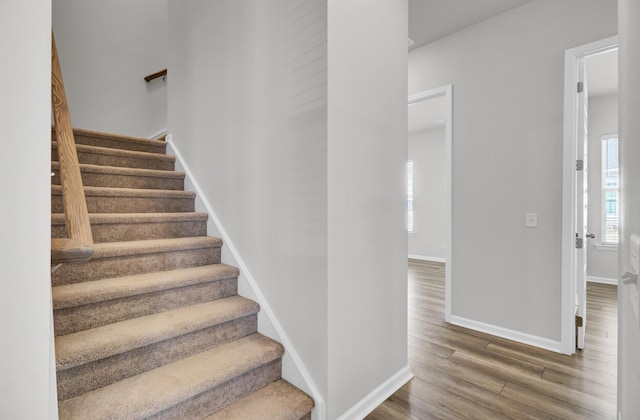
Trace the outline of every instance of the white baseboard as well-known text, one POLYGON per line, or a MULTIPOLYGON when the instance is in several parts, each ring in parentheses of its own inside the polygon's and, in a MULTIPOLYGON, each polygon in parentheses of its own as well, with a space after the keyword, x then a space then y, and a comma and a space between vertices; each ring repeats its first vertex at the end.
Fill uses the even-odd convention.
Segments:
POLYGON ((614 285, 618 285, 618 283, 617 279, 613 278, 609 278, 593 276, 587 276, 587 281, 589 282, 607 284, 614 285))
POLYGON ((561 342, 508 329, 452 315, 450 323, 456 325, 475 330, 514 341, 548 350, 559 353, 562 353, 561 342))
POLYGON ((437 257, 426 256, 411 254, 409 254, 408 257, 409 259, 413 259, 427 261, 435 262, 446 263, 446 259, 445 258, 437 257))
POLYGON ((397 372, 383 383, 371 392, 346 412, 339 417, 338 420, 353 420, 362 419, 369 414, 405 384, 414 377, 408 365, 397 372))
POLYGON ((326 420, 326 404, 316 384, 274 313, 251 273, 240 256, 231 239, 225 230, 220 221, 175 144, 170 133, 166 137, 166 141, 169 148, 168 152, 175 154, 177 164, 185 174, 185 183, 194 189, 196 193, 196 206, 204 209, 209 216, 208 231, 220 236, 223 241, 223 256, 229 256, 227 263, 239 267, 238 286, 239 290, 243 288, 250 291, 251 296, 247 296, 260 304, 259 322, 258 326, 259 332, 281 343, 286 349, 282 359, 283 369, 282 377, 309 394, 314 400, 315 406, 312 412, 313 420, 326 420))

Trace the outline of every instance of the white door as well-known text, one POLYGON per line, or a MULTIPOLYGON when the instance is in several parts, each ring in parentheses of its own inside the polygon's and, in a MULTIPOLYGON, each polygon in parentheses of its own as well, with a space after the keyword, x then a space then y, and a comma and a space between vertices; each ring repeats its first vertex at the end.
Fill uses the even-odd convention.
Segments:
POLYGON ((578 78, 579 84, 577 88, 578 119, 577 142, 577 161, 576 165, 577 173, 576 180, 577 184, 576 246, 576 288, 577 298, 576 317, 577 339, 576 347, 583 350, 585 343, 586 315, 587 296, 586 283, 587 251, 587 201, 588 193, 587 184, 588 176, 587 172, 588 142, 588 101, 587 84, 584 59, 580 59, 578 65, 578 78))

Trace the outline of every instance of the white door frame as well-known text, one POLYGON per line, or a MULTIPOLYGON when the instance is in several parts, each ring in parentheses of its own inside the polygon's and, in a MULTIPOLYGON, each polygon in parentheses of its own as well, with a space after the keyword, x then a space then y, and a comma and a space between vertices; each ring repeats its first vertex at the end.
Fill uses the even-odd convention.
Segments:
POLYGON ((579 62, 588 56, 609 51, 618 46, 618 37, 614 36, 570 49, 565 51, 564 121, 563 149, 562 214, 562 269, 561 276, 562 280, 561 297, 561 351, 565 354, 575 354, 575 320, 574 305, 575 301, 577 272, 576 265, 575 228, 577 207, 576 198, 579 192, 576 185, 576 160, 578 159, 577 140, 578 131, 577 98, 576 90, 578 81, 578 74, 579 62))
POLYGON ((446 169, 445 180, 446 184, 445 193, 445 212, 446 216, 445 227, 445 238, 446 242, 445 257, 446 264, 445 273, 445 321, 450 323, 451 317, 452 257, 452 215, 453 203, 452 196, 453 152, 453 85, 450 84, 433 89, 408 96, 408 104, 410 105, 433 98, 444 96, 446 105, 445 128, 445 163, 446 169))

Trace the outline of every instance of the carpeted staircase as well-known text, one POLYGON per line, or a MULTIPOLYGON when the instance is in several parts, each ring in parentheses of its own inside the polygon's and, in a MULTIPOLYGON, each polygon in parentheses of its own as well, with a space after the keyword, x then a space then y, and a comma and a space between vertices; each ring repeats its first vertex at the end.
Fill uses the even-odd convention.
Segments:
MULTIPOLYGON (((237 269, 220 262, 221 239, 206 236, 207 214, 194 212, 196 194, 184 190, 184 173, 174 172, 174 157, 165 155, 165 142, 82 130, 74 130, 96 252, 88 263, 64 264, 52 274, 59 409, 59 419, 311 419, 312 398, 281 379, 281 360, 284 350, 280 344, 256 332, 259 304, 237 295, 237 269)), ((66 237, 54 131, 52 135, 52 238, 66 237)))

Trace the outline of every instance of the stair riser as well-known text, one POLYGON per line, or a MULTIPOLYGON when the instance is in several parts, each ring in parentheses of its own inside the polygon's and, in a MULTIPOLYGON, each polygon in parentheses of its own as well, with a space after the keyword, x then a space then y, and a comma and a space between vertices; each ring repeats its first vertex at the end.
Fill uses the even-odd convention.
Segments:
MULTIPOLYGON (((86 196, 86 200, 89 213, 149 213, 156 212, 160 213, 165 212, 191 212, 195 211, 195 202, 194 198, 168 198, 146 197, 114 197, 86 196)), ((63 213, 62 195, 52 194, 51 203, 53 213, 63 213)))
POLYGON ((225 407, 272 382, 281 378, 281 358, 273 361, 235 378, 219 386, 205 392, 153 416, 148 417, 148 419, 159 420, 168 420, 194 418, 202 418, 225 407))
POLYGON ((67 308, 54 310, 55 336, 63 335, 133 318, 152 314, 190 305, 211 301, 237 294, 237 279, 232 278, 166 290, 119 299, 67 308))
MULTIPOLYGON (((78 153, 79 164, 89 164, 105 166, 124 167, 142 169, 164 170, 173 171, 175 167, 174 161, 154 159, 145 159, 132 157, 108 155, 99 153, 84 152, 79 150, 78 153)), ((52 161, 58 161, 58 154, 56 149, 52 149, 52 161)))
POLYGON ((214 326, 114 356, 65 370, 57 372, 59 400, 67 399, 158 367, 251 334, 257 331, 257 315, 251 315, 214 326))
MULTIPOLYGON (((96 187, 126 188, 143 189, 184 190, 184 178, 170 178, 160 177, 138 176, 114 174, 95 173, 83 171, 81 175, 83 186, 96 187)), ((59 170, 54 170, 55 175, 52 178, 52 185, 60 185, 60 181, 59 170)))
POLYGON ((93 258, 89 262, 81 264, 65 264, 52 273, 52 282, 54 286, 116 277, 183 268, 220 263, 220 247, 207 247, 205 248, 180 250, 149 254, 129 255, 120 257, 104 258, 93 258))
MULTIPOLYGON (((184 237, 206 236, 207 230, 207 224, 206 220, 201 220, 197 221, 162 222, 152 223, 113 223, 101 224, 91 223, 93 239, 95 243, 114 242, 136 240, 164 239, 184 237)), ((67 237, 66 228, 64 224, 56 223, 52 222, 52 229, 51 234, 52 238, 63 238, 67 237)))
MULTIPOLYGON (((74 132, 75 143, 85 145, 117 149, 137 151, 153 153, 164 154, 166 149, 166 144, 162 142, 158 141, 158 144, 147 144, 130 141, 125 139, 104 137, 96 137, 80 133, 74 132)), ((55 141, 56 137, 55 132, 52 132, 52 140, 55 141)))

